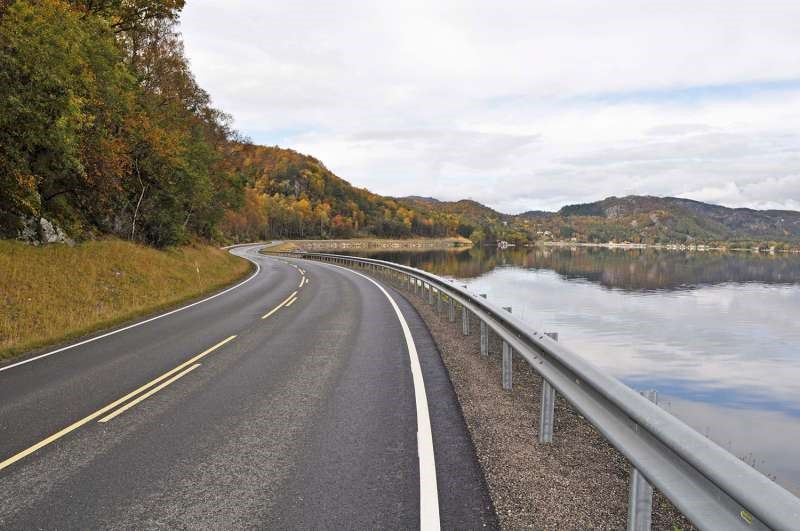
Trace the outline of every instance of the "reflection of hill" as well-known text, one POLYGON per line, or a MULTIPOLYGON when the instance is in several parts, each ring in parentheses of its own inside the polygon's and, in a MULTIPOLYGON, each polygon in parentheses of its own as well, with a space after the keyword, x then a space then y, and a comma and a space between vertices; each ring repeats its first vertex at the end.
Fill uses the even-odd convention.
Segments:
POLYGON ((760 255, 745 253, 676 252, 650 249, 642 250, 628 250, 597 248, 542 248, 499 251, 490 247, 477 247, 469 250, 459 251, 391 252, 370 253, 370 256, 420 268, 441 275, 459 278, 472 278, 480 276, 496 267, 513 266, 529 269, 551 270, 568 279, 583 279, 611 288, 630 290, 680 289, 702 284, 716 284, 730 282, 759 282, 771 284, 785 284, 800 283, 800 257, 792 255, 760 255))
POLYGON ((783 284, 800 283, 800 256, 768 256, 745 253, 687 253, 653 250, 567 249, 535 249, 522 258, 522 262, 514 262, 522 267, 552 270, 567 278, 581 278, 612 288, 631 290, 677 289, 703 284, 716 284, 730 282, 759 282, 771 284, 783 284))
POLYGON ((496 258, 494 248, 485 248, 478 247, 467 250, 441 250, 419 251, 377 251, 373 252, 367 251, 347 254, 356 254, 415 267, 438 275, 459 278, 472 278, 477 277, 495 268, 496 264, 496 258))

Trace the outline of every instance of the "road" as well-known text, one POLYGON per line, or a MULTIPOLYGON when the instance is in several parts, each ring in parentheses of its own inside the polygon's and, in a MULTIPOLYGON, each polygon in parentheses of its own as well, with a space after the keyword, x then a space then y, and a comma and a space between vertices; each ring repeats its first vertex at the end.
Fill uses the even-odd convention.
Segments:
POLYGON ((0 529, 286 528, 341 529, 389 528, 464 529, 498 526, 451 383, 426 326, 400 292, 355 272, 328 264, 263 256, 252 245, 231 250, 258 264, 258 271, 237 287, 176 312, 25 362, 0 367, 0 529))

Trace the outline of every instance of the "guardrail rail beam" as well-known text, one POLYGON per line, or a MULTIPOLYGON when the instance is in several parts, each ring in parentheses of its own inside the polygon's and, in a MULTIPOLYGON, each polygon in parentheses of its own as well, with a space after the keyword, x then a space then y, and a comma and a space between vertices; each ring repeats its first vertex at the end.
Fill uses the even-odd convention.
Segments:
MULTIPOLYGON (((455 303, 464 307, 486 326, 486 338, 490 329, 533 368, 551 388, 553 399, 556 391, 638 470, 641 479, 659 490, 695 525, 702 529, 743 530, 751 531, 757 529, 796 530, 800 521, 800 499, 735 456, 566 347, 533 330, 528 324, 491 303, 437 276, 415 268, 381 260, 347 257, 348 262, 354 266, 379 265, 412 277, 416 294, 420 281, 432 285, 447 298, 450 322, 455 322, 455 303)), ((343 261, 329 253, 277 253, 294 258, 343 261)))

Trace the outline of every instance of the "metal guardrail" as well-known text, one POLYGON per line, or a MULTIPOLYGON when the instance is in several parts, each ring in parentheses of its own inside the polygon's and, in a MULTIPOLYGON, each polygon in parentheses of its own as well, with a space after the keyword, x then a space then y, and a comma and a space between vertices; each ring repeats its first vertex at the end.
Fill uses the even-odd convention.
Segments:
MULTIPOLYGON (((650 529, 651 484, 661 491, 695 525, 702 529, 737 530, 769 529, 782 530, 800 529, 800 499, 621 382, 598 369, 577 354, 487 300, 437 276, 418 269, 380 260, 321 253, 280 253, 281 254, 365 269, 384 275, 419 293, 438 309, 447 303, 449 320, 454 323, 456 305, 462 309, 463 332, 469 334, 468 311, 481 321, 481 353, 489 328, 503 340, 504 346, 523 357, 544 380, 543 388, 550 387, 559 393, 601 432, 604 437, 632 463, 628 530, 650 529)), ((552 408, 552 397, 542 402, 552 408)), ((543 409, 541 418, 545 420, 547 412, 543 409)))

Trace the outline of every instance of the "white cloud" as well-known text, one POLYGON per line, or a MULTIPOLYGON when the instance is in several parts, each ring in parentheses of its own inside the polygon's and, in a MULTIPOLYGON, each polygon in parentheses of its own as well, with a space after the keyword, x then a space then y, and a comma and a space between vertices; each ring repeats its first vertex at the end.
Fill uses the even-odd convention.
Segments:
POLYGON ((342 177, 380 193, 432 195, 448 199, 472 197, 506 211, 559 207, 564 203, 631 193, 686 196, 738 206, 798 208, 800 191, 800 55, 790 52, 800 46, 795 20, 800 19, 800 3, 780 1, 682 2, 596 1, 477 2, 473 0, 386 2, 226 2, 223 10, 217 2, 197 0, 187 5, 181 26, 195 74, 220 107, 233 114, 238 128, 258 141, 291 147, 317 156, 342 177))

